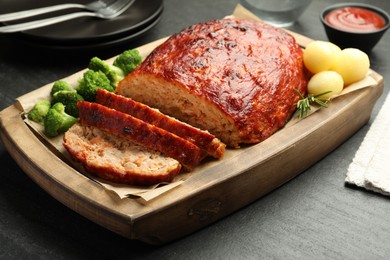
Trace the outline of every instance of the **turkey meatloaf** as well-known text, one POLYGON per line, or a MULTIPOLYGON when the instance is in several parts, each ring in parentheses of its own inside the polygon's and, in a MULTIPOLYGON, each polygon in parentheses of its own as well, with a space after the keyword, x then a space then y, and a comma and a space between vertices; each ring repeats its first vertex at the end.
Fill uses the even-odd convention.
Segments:
POLYGON ((213 135, 208 132, 200 130, 166 115, 141 103, 133 100, 110 92, 102 89, 98 89, 95 102, 135 117, 157 127, 161 128, 185 139, 193 143, 215 158, 220 158, 223 156, 225 149, 225 145, 213 135))
POLYGON ((151 185, 163 182, 169 182, 181 171, 181 165, 177 160, 167 157, 156 151, 137 144, 123 137, 104 131, 92 126, 81 125, 77 123, 64 134, 64 145, 75 160, 81 162, 87 171, 104 179, 114 182, 135 185, 151 185))
POLYGON ((120 82, 115 92, 146 104, 189 124, 207 130, 229 146, 237 147, 242 143, 257 143, 267 138, 285 124, 295 109, 295 103, 300 99, 294 88, 304 94, 306 91, 308 76, 303 66, 302 51, 292 36, 283 30, 263 23, 249 20, 223 19, 193 25, 174 35, 155 49, 136 69, 120 82))
POLYGON ((80 118, 79 122, 83 125, 93 126, 106 131, 123 137, 138 144, 158 151, 168 156, 177 160, 189 170, 191 170, 200 163, 200 162, 207 154, 197 146, 190 142, 172 133, 145 122, 139 119, 127 114, 93 102, 81 101, 77 103, 79 111, 80 118))

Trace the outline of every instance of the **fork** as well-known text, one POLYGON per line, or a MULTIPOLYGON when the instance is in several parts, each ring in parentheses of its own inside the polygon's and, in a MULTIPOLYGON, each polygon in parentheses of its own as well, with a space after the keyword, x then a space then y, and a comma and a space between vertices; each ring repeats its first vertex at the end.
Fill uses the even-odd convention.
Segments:
POLYGON ((101 8, 105 7, 111 4, 111 3, 116 0, 99 0, 86 4, 72 3, 60 4, 51 6, 32 9, 31 10, 19 11, 0 15, 0 22, 4 22, 22 19, 38 15, 57 11, 73 8, 85 9, 91 11, 96 11, 101 8))
MULTIPOLYGON (((57 6, 48 7, 51 11, 56 10, 62 10, 65 7, 70 8, 69 6, 73 7, 77 7, 87 9, 93 12, 80 12, 72 13, 50 18, 43 19, 11 25, 1 26, 0 29, 0 33, 9 33, 23 31, 42 27, 58 23, 77 18, 82 17, 96 17, 104 19, 110 19, 114 18, 118 16, 128 9, 136 0, 98 0, 87 5, 71 4, 65 4, 57 6), (62 9, 56 9, 61 7, 62 9)), ((42 8, 38 8, 41 9, 38 13, 42 14, 42 8)), ((18 13, 22 13, 30 11, 22 11, 18 13)), ((36 15, 37 13, 33 14, 36 15)))

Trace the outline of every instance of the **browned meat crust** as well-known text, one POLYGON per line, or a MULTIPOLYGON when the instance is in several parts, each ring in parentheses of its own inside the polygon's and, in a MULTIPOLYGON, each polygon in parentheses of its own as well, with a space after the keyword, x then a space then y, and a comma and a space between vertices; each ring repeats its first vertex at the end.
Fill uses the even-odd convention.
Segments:
POLYGON ((165 155, 177 160, 185 167, 190 170, 199 164, 206 154, 197 146, 190 142, 161 128, 156 127, 132 116, 104 106, 96 103, 83 101, 78 103, 80 120, 80 124, 93 126, 111 133, 113 133, 126 138, 136 143, 155 150, 159 151, 165 155))
POLYGON ((223 19, 193 25, 174 35, 154 50, 141 65, 120 82, 115 92, 158 109, 163 113, 200 128, 208 131, 230 146, 237 147, 241 143, 257 143, 267 138, 284 125, 295 109, 295 103, 299 100, 299 96, 294 89, 299 90, 302 94, 306 93, 308 76, 304 68, 302 57, 302 51, 293 37, 285 31, 256 21, 229 19, 223 19))
POLYGON ((110 92, 99 88, 95 102, 130 115, 175 134, 193 143, 211 155, 216 158, 220 158, 223 156, 225 149, 225 145, 218 139, 214 135, 191 126, 166 115, 141 103, 125 97, 110 92))
POLYGON ((170 182, 181 171, 181 165, 177 160, 167 157, 156 151, 136 144, 125 138, 104 131, 92 126, 84 126, 77 123, 68 130, 64 135, 64 146, 75 160, 81 162, 88 172, 102 178, 113 182, 126 184, 147 186, 163 182, 170 182))

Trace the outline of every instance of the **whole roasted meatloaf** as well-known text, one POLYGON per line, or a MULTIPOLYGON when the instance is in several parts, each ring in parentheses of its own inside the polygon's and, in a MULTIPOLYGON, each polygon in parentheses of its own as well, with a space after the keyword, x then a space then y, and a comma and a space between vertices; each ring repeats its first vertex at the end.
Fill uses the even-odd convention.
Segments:
POLYGON ((285 124, 295 109, 295 103, 300 99, 294 88, 304 94, 306 90, 308 77, 303 66, 302 51, 292 36, 281 29, 259 22, 247 20, 223 19, 201 23, 191 26, 176 34, 152 51, 142 64, 120 82, 115 92, 146 104, 192 125, 209 131, 229 146, 237 147, 242 143, 257 143, 267 138, 285 124))

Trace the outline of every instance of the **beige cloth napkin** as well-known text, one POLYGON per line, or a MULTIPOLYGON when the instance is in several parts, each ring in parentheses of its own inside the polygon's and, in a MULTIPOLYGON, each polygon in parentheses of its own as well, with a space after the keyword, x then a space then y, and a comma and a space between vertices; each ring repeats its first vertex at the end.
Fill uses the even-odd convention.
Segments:
POLYGON ((350 184, 353 184, 366 189, 386 195, 390 195, 390 113, 390 95, 388 95, 376 118, 372 124, 361 145, 356 153, 355 157, 349 167, 345 181, 350 184))

